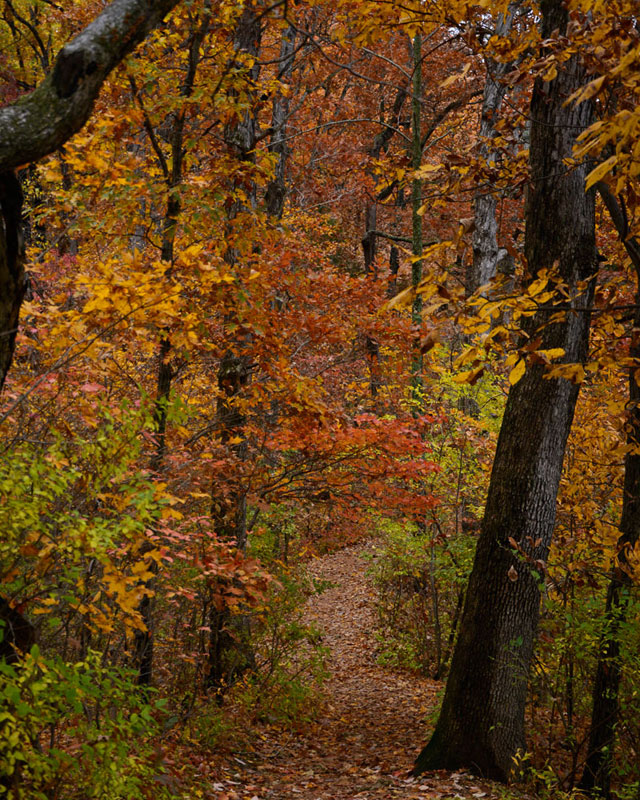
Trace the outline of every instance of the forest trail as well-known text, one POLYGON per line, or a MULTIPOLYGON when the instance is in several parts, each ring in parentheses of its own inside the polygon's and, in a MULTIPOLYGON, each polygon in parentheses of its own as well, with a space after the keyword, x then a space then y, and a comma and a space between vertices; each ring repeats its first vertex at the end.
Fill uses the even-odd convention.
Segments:
POLYGON ((323 631, 323 644, 331 652, 326 662, 330 675, 324 687, 326 699, 319 711, 316 721, 299 732, 284 732, 266 728, 250 750, 228 754, 218 766, 215 788, 220 791, 215 800, 382 800, 397 798, 411 800, 441 798, 492 798, 502 796, 497 787, 464 773, 437 773, 414 779, 407 775, 425 739, 428 727, 425 719, 434 707, 439 684, 412 674, 394 671, 376 663, 374 590, 368 571, 377 546, 372 542, 355 546, 315 560, 310 567, 311 574, 318 580, 330 582, 330 588, 310 598, 306 611, 306 619, 323 631))

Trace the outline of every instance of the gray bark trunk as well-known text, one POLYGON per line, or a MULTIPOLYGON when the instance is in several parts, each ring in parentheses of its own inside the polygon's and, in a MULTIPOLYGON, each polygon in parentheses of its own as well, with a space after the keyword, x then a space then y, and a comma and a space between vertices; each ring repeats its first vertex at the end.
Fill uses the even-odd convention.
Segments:
MULTIPOLYGON (((525 745, 524 716, 528 674, 538 622, 541 573, 549 550, 555 519, 555 504, 565 448, 579 387, 564 379, 546 380, 543 365, 532 365, 509 393, 494 462, 484 517, 442 709, 433 736, 416 761, 415 774, 435 768, 455 769, 465 767, 497 780, 508 780, 514 768, 513 756, 525 745), (519 555, 510 544, 511 537, 518 543, 519 555)), ((526 211, 526 255, 531 279, 540 269, 556 267, 569 288, 570 300, 558 306, 571 309, 551 323, 552 311, 541 311, 526 325, 529 336, 541 336, 541 348, 565 348, 565 362, 582 362, 587 355, 590 308, 596 267, 594 192, 585 193, 586 165, 566 169, 562 159, 570 157, 575 139, 591 121, 592 110, 587 102, 575 108, 563 104, 584 79, 576 57, 563 65, 552 82, 536 81, 532 99, 531 184, 526 211)), ((560 0, 543 1, 543 39, 566 29, 567 14, 560 0)))
MULTIPOLYGON (((272 131, 269 151, 276 155, 276 161, 274 169, 274 176, 268 185, 265 200, 268 214, 275 219, 281 219, 286 196, 286 165, 289 149, 286 143, 286 125, 289 113, 290 102, 288 95, 278 92, 273 101, 272 112, 272 131)), ((295 42, 295 29, 292 25, 283 31, 280 53, 280 61, 281 65, 278 78, 283 81, 289 81, 291 76, 294 62, 295 42)))
MULTIPOLYGON (((485 190, 476 194, 474 198, 474 214, 475 228, 472 236, 473 262, 466 289, 469 295, 490 281, 496 274, 496 266, 503 253, 498 246, 498 225, 496 215, 498 196, 495 192, 485 190)), ((484 88, 480 127, 480 156, 488 166, 496 157, 496 153, 490 149, 490 141, 496 132, 495 127, 506 89, 504 78, 513 67, 513 63, 499 63, 488 57, 485 62, 487 75, 484 88)), ((505 15, 500 15, 495 30, 495 35, 501 37, 508 36, 511 30, 517 3, 512 3, 505 15)))

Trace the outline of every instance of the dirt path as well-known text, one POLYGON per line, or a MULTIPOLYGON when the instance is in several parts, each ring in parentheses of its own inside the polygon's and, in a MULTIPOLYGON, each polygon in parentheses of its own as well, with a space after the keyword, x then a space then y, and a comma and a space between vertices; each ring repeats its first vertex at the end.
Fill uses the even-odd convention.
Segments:
POLYGON ((407 777, 415 757, 424 743, 427 729, 425 719, 434 707, 438 684, 409 674, 391 671, 378 665, 375 656, 373 587, 367 573, 376 546, 372 543, 347 549, 317 560, 310 569, 317 579, 331 582, 331 588, 309 600, 307 618, 323 631, 323 643, 331 652, 327 665, 331 674, 326 686, 327 701, 321 709, 316 723, 300 734, 266 731, 252 752, 235 754, 227 759, 220 776, 218 800, 364 800, 448 798, 490 798, 499 796, 494 787, 465 774, 438 773, 416 779, 407 777))

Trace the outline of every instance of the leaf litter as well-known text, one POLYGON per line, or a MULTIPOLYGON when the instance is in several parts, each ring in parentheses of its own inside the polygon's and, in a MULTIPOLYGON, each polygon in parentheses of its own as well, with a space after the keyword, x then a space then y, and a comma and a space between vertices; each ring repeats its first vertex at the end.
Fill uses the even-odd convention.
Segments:
POLYGON ((463 772, 436 771, 413 778, 410 774, 414 760, 425 743, 443 684, 413 673, 394 669, 377 664, 375 591, 368 571, 371 559, 376 557, 375 541, 346 548, 315 560, 310 566, 312 577, 330 587, 308 599, 305 617, 324 633, 322 643, 330 652, 327 665, 330 674, 324 687, 325 698, 314 721, 293 732, 265 724, 251 741, 251 749, 214 754, 211 765, 213 779, 208 796, 213 800, 392 800, 461 800, 505 798, 504 787, 463 772))

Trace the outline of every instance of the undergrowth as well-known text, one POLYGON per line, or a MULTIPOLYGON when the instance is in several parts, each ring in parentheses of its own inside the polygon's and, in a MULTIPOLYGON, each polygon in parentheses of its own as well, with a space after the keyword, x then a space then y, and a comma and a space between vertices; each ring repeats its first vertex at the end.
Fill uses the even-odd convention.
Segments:
POLYGON ((474 542, 460 538, 441 543, 431 531, 426 531, 408 523, 404 525, 387 521, 381 524, 381 537, 377 556, 371 570, 377 594, 378 627, 376 633, 379 663, 396 668, 408 669, 438 678, 444 675, 450 658, 463 601, 463 593, 474 542))

